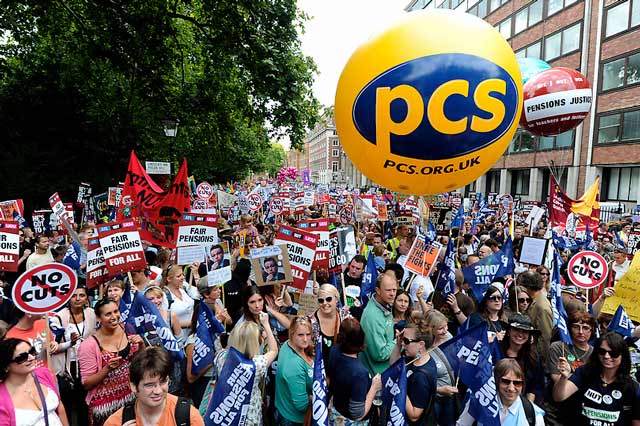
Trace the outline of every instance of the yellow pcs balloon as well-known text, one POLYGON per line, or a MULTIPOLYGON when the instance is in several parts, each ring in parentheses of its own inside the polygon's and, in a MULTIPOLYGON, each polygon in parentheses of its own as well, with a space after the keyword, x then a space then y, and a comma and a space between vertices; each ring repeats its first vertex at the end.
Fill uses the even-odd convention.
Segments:
POLYGON ((486 22, 472 15, 451 10, 438 9, 425 12, 411 12, 406 19, 358 48, 350 58, 340 77, 335 100, 335 117, 338 134, 345 152, 360 171, 376 183, 391 190, 416 195, 435 194, 459 188, 471 182, 488 170, 506 150, 517 128, 522 106, 522 87, 520 70, 513 51, 499 32, 486 22))

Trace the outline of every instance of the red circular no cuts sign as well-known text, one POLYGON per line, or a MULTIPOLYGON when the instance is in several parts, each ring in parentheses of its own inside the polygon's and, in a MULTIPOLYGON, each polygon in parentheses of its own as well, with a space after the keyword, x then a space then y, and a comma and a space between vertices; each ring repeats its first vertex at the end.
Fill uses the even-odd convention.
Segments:
POLYGON ((582 251, 573 256, 569 261, 567 271, 569 277, 574 284, 582 288, 588 289, 597 287, 605 281, 607 276, 607 264, 605 259, 598 253, 591 251, 582 251))
POLYGON ((12 290, 12 297, 15 304, 18 308, 27 313, 36 314, 44 314, 55 310, 63 306, 71 297, 77 286, 77 277, 75 271, 69 267, 63 264, 53 263, 48 263, 34 268, 22 274, 15 283, 12 290))

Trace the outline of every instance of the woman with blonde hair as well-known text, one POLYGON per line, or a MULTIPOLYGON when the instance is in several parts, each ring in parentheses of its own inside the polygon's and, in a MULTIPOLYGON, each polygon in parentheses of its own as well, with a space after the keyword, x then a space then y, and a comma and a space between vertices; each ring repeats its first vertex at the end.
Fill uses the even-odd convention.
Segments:
POLYGON ((340 327, 341 322, 346 318, 350 316, 348 311, 344 310, 338 309, 337 305, 339 298, 338 290, 331 284, 322 284, 319 288, 317 293, 318 309, 313 313, 309 315, 313 336, 313 340, 314 346, 321 342, 323 358, 326 366, 329 359, 330 350, 334 343, 340 327))
MULTIPOLYGON (((264 381, 269 367, 277 357, 278 353, 278 345, 269 325, 269 316, 262 311, 259 315, 260 326, 256 323, 252 321, 246 321, 236 325, 230 333, 228 344, 233 347, 255 363, 256 370, 250 401, 249 410, 246 417, 245 426, 262 426, 263 422, 262 415, 262 409, 264 381), (266 336, 267 352, 260 355, 262 345, 264 342, 266 336)), ((208 404, 211 394, 205 395, 203 399, 203 404, 208 404)), ((219 369, 221 370, 224 361, 221 359, 222 364, 219 369)), ((215 380, 216 375, 214 374, 212 381, 215 380)), ((214 386, 208 386, 210 390, 214 386)))
POLYGON ((312 392, 313 363, 314 349, 311 324, 308 317, 298 317, 293 318, 289 331, 289 339, 282 346, 279 354, 276 378, 275 413, 276 424, 283 425, 302 425, 310 402, 309 396, 312 392))
POLYGON ((182 268, 177 265, 169 264, 163 274, 162 279, 161 286, 167 298, 169 309, 176 314, 179 324, 181 328, 181 332, 178 338, 179 343, 183 345, 190 333, 191 320, 194 309, 194 298, 198 298, 196 289, 196 295, 192 295, 191 290, 188 294, 184 287, 184 274, 182 268))

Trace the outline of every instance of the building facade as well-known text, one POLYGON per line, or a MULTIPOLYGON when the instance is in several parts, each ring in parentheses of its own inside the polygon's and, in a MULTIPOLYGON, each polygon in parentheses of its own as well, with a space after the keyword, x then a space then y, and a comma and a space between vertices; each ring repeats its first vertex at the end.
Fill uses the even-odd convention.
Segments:
POLYGON ((575 197, 581 195, 598 175, 602 177, 601 200, 605 202, 621 203, 630 209, 640 203, 640 0, 413 0, 406 7, 407 11, 434 8, 447 8, 469 12, 489 22, 507 39, 518 58, 529 57, 542 59, 554 67, 574 68, 585 75, 591 84, 594 95, 590 113, 581 125, 571 131, 552 137, 537 137, 519 129, 508 149, 490 171, 467 187, 466 191, 509 193, 519 195, 525 200, 547 200, 551 170, 558 177, 569 195, 575 197))

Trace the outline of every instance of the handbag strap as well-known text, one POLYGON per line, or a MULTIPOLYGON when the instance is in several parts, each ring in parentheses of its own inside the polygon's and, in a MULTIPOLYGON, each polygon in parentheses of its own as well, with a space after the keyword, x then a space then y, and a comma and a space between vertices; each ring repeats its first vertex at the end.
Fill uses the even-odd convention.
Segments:
POLYGON ((32 376, 34 379, 39 396, 42 404, 42 408, 44 412, 44 416, 45 424, 47 426, 49 426, 48 415, 48 411, 46 403, 46 399, 42 390, 42 388, 38 378, 37 377, 33 372, 32 376))
POLYGON ((452 386, 455 386, 456 381, 455 376, 449 364, 444 355, 438 347, 431 349, 431 353, 437 357, 440 361, 446 368, 450 377, 451 382, 452 386))

